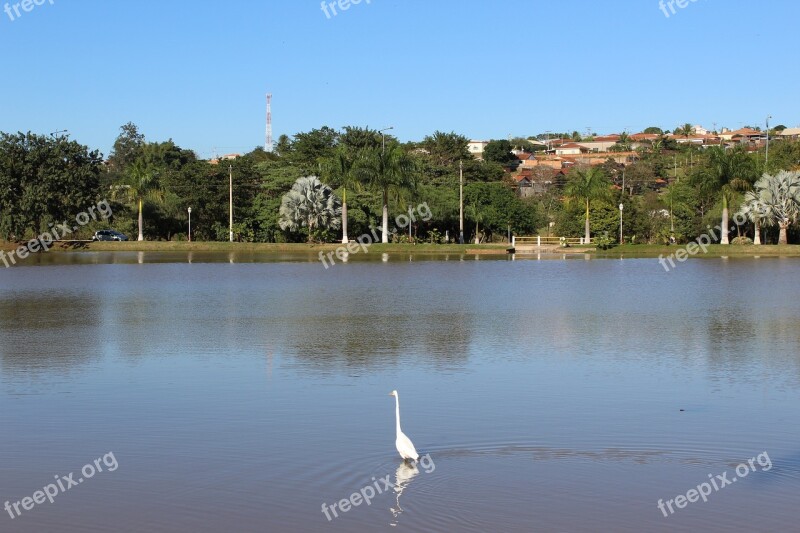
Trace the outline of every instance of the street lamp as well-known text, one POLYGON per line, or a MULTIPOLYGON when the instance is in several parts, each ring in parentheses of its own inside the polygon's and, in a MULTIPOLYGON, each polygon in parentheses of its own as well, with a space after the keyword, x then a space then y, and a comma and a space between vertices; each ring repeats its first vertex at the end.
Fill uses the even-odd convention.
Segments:
POLYGON ((619 206, 620 216, 620 245, 624 244, 623 237, 623 216, 624 204, 620 202, 619 206))
POLYGON ((769 140, 770 134, 769 125, 769 121, 772 117, 771 115, 767 117, 766 122, 766 144, 765 163, 765 167, 768 163, 769 149, 769 140))
POLYGON ((464 220, 463 197, 463 161, 460 161, 459 164, 459 244, 464 245, 464 220))
POLYGON ((382 151, 385 155, 385 134, 384 132, 391 130, 395 129, 393 128, 395 127, 391 126, 378 131, 381 133, 382 139, 382 151))
POLYGON ((192 208, 190 207, 188 207, 188 215, 189 219, 188 226, 188 241, 191 242, 191 218, 192 208))

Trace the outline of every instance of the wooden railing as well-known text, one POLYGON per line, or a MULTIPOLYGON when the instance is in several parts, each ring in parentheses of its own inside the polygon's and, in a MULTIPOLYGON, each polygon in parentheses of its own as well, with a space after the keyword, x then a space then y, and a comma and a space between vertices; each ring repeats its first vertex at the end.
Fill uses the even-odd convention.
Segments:
POLYGON ((512 248, 520 245, 535 246, 539 247, 546 246, 548 247, 569 245, 569 246, 586 244, 583 237, 578 238, 535 236, 512 236, 512 248))

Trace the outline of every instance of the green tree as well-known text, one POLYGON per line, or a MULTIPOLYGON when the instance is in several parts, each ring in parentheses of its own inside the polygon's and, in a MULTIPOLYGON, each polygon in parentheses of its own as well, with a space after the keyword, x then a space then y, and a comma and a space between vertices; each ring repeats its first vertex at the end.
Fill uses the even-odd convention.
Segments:
POLYGON ((118 172, 125 172, 142 155, 142 151, 145 144, 145 136, 139 132, 138 128, 133 122, 129 122, 120 127, 120 133, 114 143, 109 159, 109 164, 112 169, 118 172))
POLYGON ((603 171, 599 167, 575 168, 572 177, 565 187, 565 193, 569 201, 579 201, 585 204, 585 243, 591 242, 590 219, 590 205, 592 201, 605 199, 609 199, 611 183, 603 171))
POLYGON ((626 132, 622 132, 619 139, 616 143, 616 145, 620 151, 631 151, 632 142, 630 136, 626 132))
POLYGON ((299 167, 303 173, 318 172, 323 160, 332 157, 339 140, 339 133, 335 130, 327 126, 321 128, 312 130, 308 132, 295 134, 292 144, 292 148, 288 157, 292 163, 299 167))
POLYGON ((394 144, 385 148, 374 148, 363 151, 356 163, 354 172, 359 181, 366 183, 375 191, 379 191, 382 197, 382 243, 388 243, 389 231, 388 227, 389 205, 390 197, 399 202, 402 197, 415 189, 417 185, 417 168, 412 158, 398 145, 394 144))
POLYGON ((0 133, 0 232, 7 238, 23 238, 28 234, 34 236, 47 228, 50 223, 57 223, 74 217, 99 199, 99 177, 102 161, 99 153, 66 138, 55 139, 30 133, 15 135, 0 133))
POLYGON ((444 133, 440 131, 436 131, 431 135, 425 137, 420 146, 425 149, 434 163, 441 166, 449 166, 462 160, 473 159, 468 149, 469 139, 454 132, 448 133, 444 133))
POLYGON ((113 194, 115 198, 123 197, 138 206, 138 241, 144 241, 143 226, 143 206, 145 201, 151 201, 161 204, 164 200, 164 190, 160 187, 157 170, 148 164, 141 157, 128 168, 123 183, 114 189, 113 194))
POLYGON ((683 135, 686 139, 694 133, 694 129, 692 125, 687 123, 682 126, 676 129, 675 132, 676 135, 683 135))
POLYGON ((709 172, 705 174, 711 181, 705 185, 711 187, 720 194, 722 203, 721 230, 721 244, 729 244, 729 204, 736 191, 742 192, 749 189, 755 174, 755 168, 752 160, 745 150, 740 147, 727 150, 721 147, 713 147, 708 150, 707 168, 709 172))
POLYGON ((488 143, 483 152, 483 159, 488 162, 493 162, 505 166, 516 160, 516 156, 511 152, 512 146, 510 142, 506 140, 493 140, 488 143))
POLYGON ((357 191, 361 191, 362 185, 353 169, 353 161, 349 156, 344 146, 340 145, 333 156, 325 166, 325 170, 332 183, 342 188, 342 206, 341 210, 342 216, 341 224, 342 230, 342 243, 349 243, 348 230, 347 189, 357 191))

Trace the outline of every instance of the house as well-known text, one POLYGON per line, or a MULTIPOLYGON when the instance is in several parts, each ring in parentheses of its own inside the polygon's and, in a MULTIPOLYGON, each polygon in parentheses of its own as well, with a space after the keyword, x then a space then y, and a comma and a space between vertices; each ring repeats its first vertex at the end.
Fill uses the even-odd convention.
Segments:
POLYGON ((695 134, 690 136, 678 135, 669 135, 668 138, 673 140, 680 144, 684 144, 701 145, 705 144, 708 137, 714 137, 703 135, 695 134))
POLYGON ((528 168, 533 167, 539 165, 534 154, 526 152, 520 152, 515 154, 515 155, 520 162, 522 168, 528 168))
POLYGON ((742 128, 733 131, 725 129, 719 136, 724 141, 738 141, 759 139, 764 136, 763 132, 750 128, 742 128))
POLYGON ((233 154, 228 154, 209 160, 209 164, 213 165, 217 165, 223 161, 229 161, 234 160, 242 155, 237 153, 231 153, 233 154))
POLYGON ((581 144, 572 142, 570 143, 563 144, 555 149, 555 153, 559 156, 570 155, 579 155, 583 153, 588 153, 590 150, 581 144))
POLYGON ((628 137, 633 141, 638 142, 653 142, 659 140, 663 135, 659 134, 635 133, 637 134, 632 134, 628 137))
POLYGON ((598 152, 607 152, 621 139, 620 135, 610 135, 606 136, 597 136, 590 140, 576 142, 581 146, 585 147, 588 151, 597 153, 598 152))
POLYGON ((788 139, 795 140, 800 139, 800 127, 795 128, 788 128, 777 134, 778 137, 782 139, 788 139))
POLYGON ((524 171, 518 175, 514 177, 517 187, 517 193, 520 197, 525 198, 532 196, 534 192, 532 185, 532 177, 529 171, 524 171))
POLYGON ((484 150, 489 143, 489 141, 479 140, 471 140, 468 144, 468 151, 477 159, 482 159, 484 150))

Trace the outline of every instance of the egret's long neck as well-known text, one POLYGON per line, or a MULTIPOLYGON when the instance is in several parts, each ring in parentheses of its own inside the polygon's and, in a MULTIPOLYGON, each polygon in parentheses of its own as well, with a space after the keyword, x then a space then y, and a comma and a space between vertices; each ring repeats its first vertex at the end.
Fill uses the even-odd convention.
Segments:
POLYGON ((401 432, 400 420, 399 399, 399 395, 395 395, 396 401, 396 429, 398 436, 401 432))

